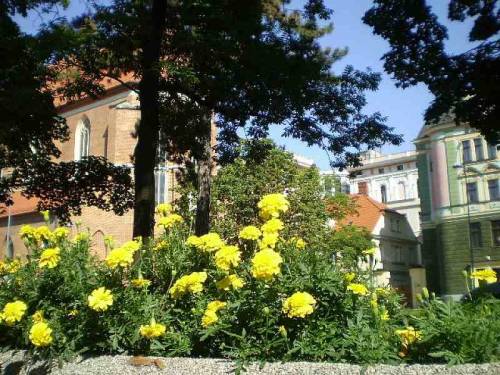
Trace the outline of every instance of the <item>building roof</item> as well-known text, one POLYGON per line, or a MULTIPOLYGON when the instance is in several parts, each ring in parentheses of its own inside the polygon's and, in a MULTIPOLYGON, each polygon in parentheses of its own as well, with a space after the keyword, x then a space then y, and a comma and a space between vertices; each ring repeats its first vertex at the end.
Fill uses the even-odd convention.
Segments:
MULTIPOLYGON (((14 204, 10 206, 10 215, 12 216, 19 215, 36 212, 37 210, 37 205, 40 199, 36 198, 27 198, 22 196, 20 192, 14 192, 12 195, 12 199, 14 204)), ((0 218, 4 218, 9 216, 9 207, 3 204, 0 204, 0 218)))
POLYGON ((339 222, 339 226, 354 225, 365 228, 371 232, 375 229, 375 227, 381 216, 385 214, 385 212, 392 212, 397 213, 397 212, 389 208, 384 204, 375 200, 364 194, 351 195, 357 206, 357 213, 348 216, 339 222))

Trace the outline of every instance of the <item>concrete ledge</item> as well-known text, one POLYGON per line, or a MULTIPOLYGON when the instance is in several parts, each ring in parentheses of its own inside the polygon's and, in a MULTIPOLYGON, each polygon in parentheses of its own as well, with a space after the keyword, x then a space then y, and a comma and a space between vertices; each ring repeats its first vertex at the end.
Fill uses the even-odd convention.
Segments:
MULTIPOLYGON (((22 374, 41 375, 45 374, 74 375, 100 374, 113 375, 152 374, 185 375, 207 375, 230 374, 234 373, 235 367, 234 362, 221 359, 167 358, 158 358, 154 357, 140 359, 136 365, 130 364, 132 357, 126 356, 102 356, 82 359, 66 364, 61 368, 40 362, 26 364, 24 352, 6 352, 0 354, 0 373, 5 375, 22 374)), ((368 375, 372 374, 391 375, 428 375, 443 374, 466 375, 489 375, 500 374, 500 363, 482 364, 471 364, 454 366, 438 365, 402 365, 398 366, 380 365, 364 367, 359 365, 324 363, 291 362, 287 363, 269 363, 260 368, 259 364, 253 364, 246 367, 246 374, 259 374, 274 375, 278 374, 305 375, 313 374, 318 375, 328 374, 343 375, 368 375)))

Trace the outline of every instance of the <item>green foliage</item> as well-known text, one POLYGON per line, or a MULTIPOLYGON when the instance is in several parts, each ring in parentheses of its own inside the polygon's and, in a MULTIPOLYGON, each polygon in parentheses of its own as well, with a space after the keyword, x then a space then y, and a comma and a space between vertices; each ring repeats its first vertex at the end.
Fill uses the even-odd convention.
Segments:
POLYGON ((464 302, 444 301, 432 297, 423 300, 421 307, 415 311, 409 311, 408 322, 419 329, 422 333, 422 340, 411 350, 407 360, 411 362, 441 362, 450 364, 496 362, 500 359, 500 323, 497 318, 500 313, 500 304, 498 300, 483 298, 473 301, 464 302))

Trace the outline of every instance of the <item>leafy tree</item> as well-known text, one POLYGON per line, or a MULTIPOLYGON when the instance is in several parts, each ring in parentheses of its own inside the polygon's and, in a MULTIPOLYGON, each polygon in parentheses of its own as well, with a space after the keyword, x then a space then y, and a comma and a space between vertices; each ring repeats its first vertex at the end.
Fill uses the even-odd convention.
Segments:
POLYGON ((425 113, 425 121, 436 122, 445 115, 452 115, 457 123, 467 123, 472 127, 479 129, 489 142, 495 144, 500 142, 500 129, 498 125, 500 88, 500 61, 499 56, 500 42, 498 36, 500 28, 500 9, 496 0, 450 0, 448 4, 448 18, 452 21, 466 22, 470 21, 472 25, 467 39, 476 45, 469 50, 458 54, 451 54, 446 51, 444 43, 448 36, 446 27, 442 25, 425 0, 375 0, 374 5, 365 15, 363 19, 365 23, 373 27, 373 32, 383 37, 390 43, 391 49, 383 56, 385 70, 394 76, 398 86, 405 88, 423 82, 434 95, 435 99, 425 113))
POLYGON ((42 6, 46 10, 59 3, 66 4, 64 1, 48 0, 18 1, 13 0, 0 3, 0 109, 2 113, 0 120, 0 170, 4 171, 0 179, 0 202, 12 204, 12 190, 19 190, 28 197, 36 196, 40 198, 39 209, 51 209, 63 220, 68 220, 71 214, 80 214, 82 205, 95 206, 121 214, 131 206, 130 191, 131 181, 128 169, 115 166, 102 158, 92 157, 76 162, 53 162, 61 154, 55 143, 67 141, 69 133, 65 120, 58 114, 53 102, 54 98, 54 84, 58 77, 53 69, 45 64, 52 47, 35 37, 23 34, 11 17, 17 13, 26 16, 28 11, 42 6))
POLYGON ((331 13, 321 0, 308 0, 300 10, 289 10, 289 0, 239 1, 137 1, 115 0, 108 6, 97 6, 91 17, 83 17, 72 25, 56 25, 49 37, 60 46, 64 46, 64 53, 55 57, 60 63, 80 69, 79 79, 92 86, 105 76, 120 80, 125 73, 134 72, 138 85, 132 88, 138 91, 141 104, 141 120, 137 130, 138 142, 134 154, 135 192, 134 235, 150 236, 153 230, 154 180, 153 172, 160 135, 172 152, 195 157, 198 167, 198 195, 197 234, 207 232, 209 223, 210 177, 213 164, 211 144, 211 119, 215 119, 219 132, 219 151, 222 163, 234 159, 239 141, 238 130, 244 128, 251 138, 264 138, 271 125, 281 125, 285 136, 301 139, 309 145, 317 145, 331 151, 338 157, 337 164, 355 163, 360 148, 376 148, 387 142, 398 144, 402 138, 393 134, 380 114, 365 115, 362 111, 365 104, 365 91, 377 89, 380 78, 376 73, 355 71, 351 66, 336 76, 331 67, 346 51, 322 49, 317 40, 332 29, 328 23, 331 13))

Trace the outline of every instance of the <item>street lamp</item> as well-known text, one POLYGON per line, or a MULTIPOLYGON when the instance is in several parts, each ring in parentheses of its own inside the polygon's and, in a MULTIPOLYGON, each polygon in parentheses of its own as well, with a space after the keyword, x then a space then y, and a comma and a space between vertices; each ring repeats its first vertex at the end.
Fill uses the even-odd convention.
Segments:
POLYGON ((465 187, 467 211, 468 236, 469 242, 470 261, 471 273, 474 271, 474 258, 472 242, 471 231, 470 205, 469 194, 467 190, 468 181, 467 176, 468 178, 467 173, 465 165, 456 164, 452 167, 456 169, 461 168, 463 169, 463 171, 465 179, 465 187))

